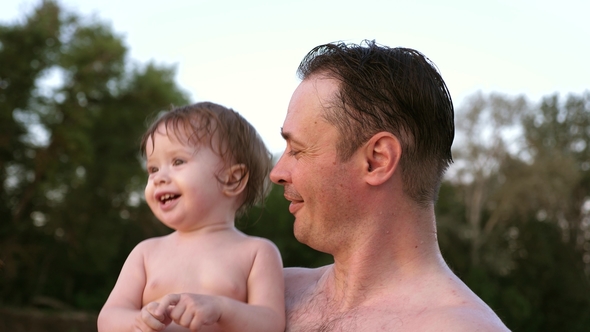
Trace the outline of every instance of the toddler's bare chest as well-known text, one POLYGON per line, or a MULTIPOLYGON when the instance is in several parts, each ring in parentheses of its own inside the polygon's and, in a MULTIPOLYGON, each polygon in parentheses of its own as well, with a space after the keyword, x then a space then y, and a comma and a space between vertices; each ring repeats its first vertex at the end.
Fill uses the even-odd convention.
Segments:
POLYGON ((249 268, 245 267, 245 262, 223 255, 200 255, 196 253, 191 255, 164 257, 166 256, 155 256, 146 266, 146 283, 143 296, 143 305, 172 293, 191 293, 226 296, 241 301, 247 301, 247 282, 249 268))

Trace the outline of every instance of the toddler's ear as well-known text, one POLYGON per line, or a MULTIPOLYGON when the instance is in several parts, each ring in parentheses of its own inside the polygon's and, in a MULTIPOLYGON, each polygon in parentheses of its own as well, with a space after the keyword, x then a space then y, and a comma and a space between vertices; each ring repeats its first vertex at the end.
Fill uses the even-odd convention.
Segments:
POLYGON ((245 188, 249 178, 249 174, 244 164, 234 164, 225 171, 224 178, 223 189, 223 193, 228 196, 236 196, 242 193, 245 188))

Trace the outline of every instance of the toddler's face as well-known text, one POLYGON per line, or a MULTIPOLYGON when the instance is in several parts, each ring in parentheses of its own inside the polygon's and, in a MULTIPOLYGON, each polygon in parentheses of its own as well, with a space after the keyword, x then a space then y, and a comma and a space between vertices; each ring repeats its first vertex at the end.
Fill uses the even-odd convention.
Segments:
POLYGON ((206 144, 202 144, 196 147, 188 144, 182 139, 185 135, 176 135, 162 125, 151 139, 147 141, 146 149, 148 180, 145 190, 145 198, 151 209, 158 219, 168 226, 176 230, 189 230, 198 226, 198 221, 212 217, 217 213, 218 205, 224 199, 217 176, 223 165, 221 158, 206 144))

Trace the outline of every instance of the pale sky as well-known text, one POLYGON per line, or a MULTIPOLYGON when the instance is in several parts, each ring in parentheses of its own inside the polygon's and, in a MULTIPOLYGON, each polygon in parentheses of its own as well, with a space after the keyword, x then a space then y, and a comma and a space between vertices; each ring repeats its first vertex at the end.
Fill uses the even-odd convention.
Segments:
MULTIPOLYGON (((250 121, 259 131, 272 152, 281 153, 285 145, 279 133, 291 95, 298 83, 296 71, 299 62, 308 51, 319 44, 340 40, 357 43, 364 39, 374 39, 380 44, 415 48, 425 54, 437 65, 451 92, 456 107, 460 106, 465 97, 477 91, 505 93, 509 95, 524 94, 534 103, 542 97, 558 92, 564 97, 570 93, 580 94, 590 89, 590 24, 588 20, 590 0, 539 1, 499 0, 477 1, 447 0, 386 1, 370 0, 299 0, 295 1, 231 0, 175 0, 159 1, 117 0, 61 0, 64 6, 87 18, 94 15, 111 26, 128 47, 130 59, 141 64, 149 62, 177 66, 177 83, 190 94, 192 101, 212 101, 234 109, 250 121)), ((27 0, 1 0, 0 5, 0 22, 7 25, 24 16, 37 1, 27 0)))

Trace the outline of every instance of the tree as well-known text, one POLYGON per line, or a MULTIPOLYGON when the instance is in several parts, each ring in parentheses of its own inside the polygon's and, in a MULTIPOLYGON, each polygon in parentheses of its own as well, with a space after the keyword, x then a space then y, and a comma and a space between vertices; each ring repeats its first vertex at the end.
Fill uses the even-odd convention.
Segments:
POLYGON ((525 98, 521 96, 513 98, 497 94, 486 96, 478 92, 468 99, 465 105, 458 110, 456 119, 457 133, 457 139, 453 151, 455 162, 451 170, 449 180, 463 188, 463 196, 465 200, 465 210, 468 227, 464 233, 469 239, 471 243, 470 256, 471 264, 475 266, 479 265, 481 260, 481 248, 488 239, 490 234, 502 219, 504 201, 500 200, 489 216, 484 213, 485 205, 490 203, 489 198, 499 187, 498 170, 504 162, 512 157, 518 144, 514 134, 519 132, 518 123, 519 119, 529 107, 525 98))
POLYGON ((2 264, 0 283, 3 303, 26 305, 48 296, 76 308, 99 309, 114 283, 124 259, 133 246, 144 238, 169 232, 157 222, 141 199, 145 176, 140 164, 138 140, 145 129, 146 118, 173 104, 182 105, 188 102, 187 95, 174 83, 174 69, 152 64, 143 65, 133 64, 126 56, 127 51, 120 37, 114 34, 109 27, 97 21, 86 21, 72 13, 64 12, 55 1, 42 1, 23 22, 0 28, 0 61, 4 64, 0 69, 0 109, 2 128, 0 139, 0 175, 4 185, 1 190, 0 219, 8 221, 0 224, 0 257, 2 264))
MULTIPOLYGON (((505 139, 509 131, 496 136, 486 133, 486 129, 477 128, 476 123, 495 124, 497 132, 502 130, 501 124, 486 119, 480 110, 489 106, 489 99, 480 95, 471 100, 467 114, 460 112, 456 120, 458 130, 467 130, 471 143, 458 145, 459 171, 451 170, 449 179, 443 183, 437 208, 438 231, 442 251, 449 264, 466 283, 500 315, 509 327, 521 331, 556 330, 585 331, 590 321, 589 240, 590 210, 588 176, 589 161, 590 110, 589 93, 580 96, 570 95, 565 102, 560 102, 557 95, 545 97, 539 105, 524 107, 516 114, 511 130, 523 138, 509 148, 508 144, 496 142, 505 139), (480 238, 479 243, 474 242, 474 233, 480 238)), ((515 104, 506 102, 517 100, 503 97, 504 102, 496 103, 502 107, 493 111, 499 115, 511 110, 515 104)))
MULTIPOLYGON (((579 96, 569 95, 565 102, 561 102, 558 95, 549 96, 543 99, 538 112, 528 114, 524 119, 523 123, 526 140, 533 161, 531 166, 550 172, 542 183, 537 186, 536 193, 543 193, 544 199, 538 198, 539 210, 543 219, 553 220, 559 223, 564 232, 565 239, 571 241, 580 249, 590 252, 590 223, 589 219, 590 187, 590 91, 579 96), (550 169, 538 165, 554 165, 550 169)), ((590 255, 586 255, 587 259, 586 263, 590 263, 590 255)))

